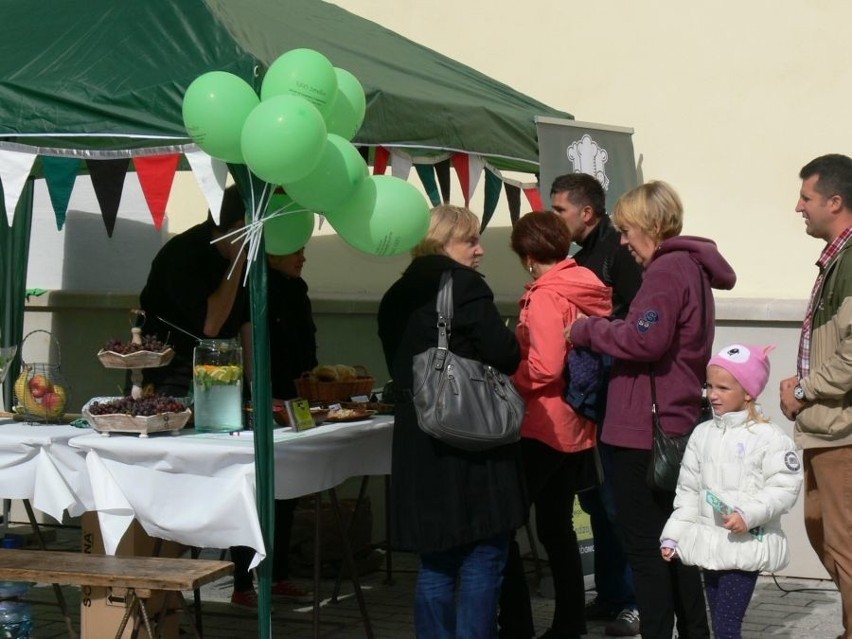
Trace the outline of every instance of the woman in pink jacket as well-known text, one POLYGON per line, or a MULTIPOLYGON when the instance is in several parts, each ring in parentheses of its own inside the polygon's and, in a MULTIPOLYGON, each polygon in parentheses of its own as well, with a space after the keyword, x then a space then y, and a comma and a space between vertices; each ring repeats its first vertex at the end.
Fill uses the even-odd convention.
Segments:
MULTIPOLYGON (((595 486, 598 480, 595 460, 596 424, 578 414, 564 400, 565 383, 563 373, 569 346, 562 332, 578 315, 607 317, 611 312, 611 291, 591 272, 567 256, 572 236, 564 222, 553 212, 533 212, 522 217, 512 231, 511 246, 533 279, 520 301, 520 312, 516 332, 521 348, 521 363, 513 378, 515 385, 526 401, 526 410, 522 428, 522 453, 530 501, 536 505, 536 532, 548 555, 554 583, 555 605, 551 628, 543 636, 549 639, 578 637, 586 633, 584 581, 578 544, 572 521, 575 493, 595 486)), ((503 609, 501 616, 503 634, 526 615, 517 607, 518 615, 503 609)), ((504 590, 511 589, 514 571, 507 566, 507 583, 504 590)), ((521 629, 514 636, 529 635, 521 629)), ((517 602, 514 606, 528 605, 528 601, 517 602)))

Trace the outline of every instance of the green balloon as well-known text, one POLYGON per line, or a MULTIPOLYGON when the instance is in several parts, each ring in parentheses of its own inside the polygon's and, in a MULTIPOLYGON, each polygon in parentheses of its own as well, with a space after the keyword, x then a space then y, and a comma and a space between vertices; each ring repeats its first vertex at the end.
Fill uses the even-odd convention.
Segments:
POLYGON ((295 203, 288 195, 281 193, 274 193, 270 199, 264 219, 263 235, 266 254, 275 255, 287 255, 295 252, 307 244, 313 232, 315 221, 315 214, 311 211, 307 211, 301 206, 295 203), (283 210, 284 214, 273 217, 268 216, 283 210))
POLYGON ((366 110, 366 98, 362 85, 354 75, 343 69, 335 67, 335 72, 337 76, 337 95, 330 111, 326 116, 327 127, 330 133, 334 133, 348 140, 352 140, 363 123, 366 110))
POLYGON ((189 86, 184 96, 182 107, 183 122, 188 133, 201 149, 213 157, 232 163, 244 163, 241 147, 241 132, 247 117, 260 101, 253 88, 241 78, 231 73, 220 71, 212 71, 197 77, 189 86))
POLYGON ((292 96, 275 96, 258 104, 248 116, 242 129, 241 148, 246 165, 260 178, 272 184, 283 184, 301 179, 313 170, 321 159, 327 136, 325 122, 317 109, 306 100, 292 96))
POLYGON ((312 49, 301 48, 289 51, 278 57, 270 66, 263 79, 261 89, 261 99, 266 100, 277 95, 290 95, 300 97, 310 101, 324 116, 330 111, 337 94, 337 77, 332 64, 324 55, 312 49))
POLYGON ((423 195, 410 183, 395 177, 379 175, 370 177, 363 181, 349 200, 339 208, 326 212, 328 220, 344 241, 359 250, 373 255, 390 256, 407 252, 424 238, 428 230, 430 219, 430 210, 423 195))
POLYGON ((329 134, 320 160, 316 167, 304 178, 283 185, 288 194, 299 203, 314 210, 323 211, 340 206, 352 195, 358 185, 369 176, 369 171, 365 161, 359 152, 350 142, 335 134, 329 134))

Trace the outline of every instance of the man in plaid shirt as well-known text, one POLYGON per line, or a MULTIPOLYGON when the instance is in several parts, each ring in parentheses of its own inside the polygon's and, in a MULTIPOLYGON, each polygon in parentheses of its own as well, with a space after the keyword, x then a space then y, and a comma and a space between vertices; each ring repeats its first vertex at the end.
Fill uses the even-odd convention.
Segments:
POLYGON ((796 444, 804 450, 805 493, 804 516, 809 541, 840 591, 842 606, 844 633, 837 639, 852 639, 852 249, 852 159, 844 155, 832 154, 815 158, 801 170, 802 185, 796 211, 802 214, 808 235, 824 240, 826 245, 817 263, 819 271, 802 326, 796 376, 781 381, 781 408, 787 418, 796 421, 794 433, 796 444))

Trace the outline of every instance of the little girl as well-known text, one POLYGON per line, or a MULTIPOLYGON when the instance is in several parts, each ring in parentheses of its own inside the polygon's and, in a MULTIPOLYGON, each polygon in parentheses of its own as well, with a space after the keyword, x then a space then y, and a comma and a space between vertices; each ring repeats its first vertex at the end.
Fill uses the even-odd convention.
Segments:
POLYGON ((661 534, 661 552, 664 560, 680 559, 683 563, 703 567, 705 590, 710 610, 714 634, 717 639, 740 639, 742 622, 754 589, 759 571, 774 572, 786 566, 789 560, 787 541, 780 525, 780 517, 794 505, 802 484, 801 464, 792 439, 779 427, 766 419, 755 401, 766 385, 769 375, 768 353, 775 348, 734 344, 710 359, 707 369, 707 395, 714 412, 714 418, 699 425, 691 436, 683 459, 672 513, 661 534))

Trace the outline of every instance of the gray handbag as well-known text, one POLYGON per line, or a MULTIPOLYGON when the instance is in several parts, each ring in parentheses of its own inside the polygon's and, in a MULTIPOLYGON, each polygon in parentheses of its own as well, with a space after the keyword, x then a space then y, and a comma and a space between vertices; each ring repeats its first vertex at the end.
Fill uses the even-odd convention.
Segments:
POLYGON ((467 451, 478 451, 518 441, 525 408, 524 402, 508 377, 491 366, 478 361, 458 356, 449 350, 449 340, 453 310, 452 283, 452 271, 443 272, 436 308, 438 315, 438 344, 415 356, 413 362, 413 385, 412 394, 419 427, 429 435, 447 444, 467 451))

